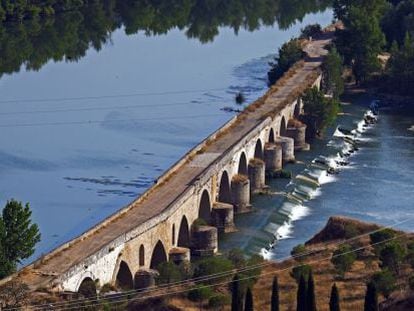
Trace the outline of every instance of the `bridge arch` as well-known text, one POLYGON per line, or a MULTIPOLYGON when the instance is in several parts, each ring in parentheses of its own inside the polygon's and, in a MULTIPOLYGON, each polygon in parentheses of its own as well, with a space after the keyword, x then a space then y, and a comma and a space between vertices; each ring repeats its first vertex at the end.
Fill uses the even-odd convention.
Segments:
POLYGON ((190 246, 190 240, 189 225, 186 216, 183 216, 180 224, 178 238, 177 246, 180 247, 185 247, 189 248, 190 246))
POLYGON ((259 159, 263 159, 264 158, 263 147, 261 140, 262 139, 258 139, 256 143, 254 157, 255 158, 259 159))
POLYGON ((141 244, 139 248, 139 266, 141 267, 145 265, 145 250, 144 245, 141 244))
POLYGON ((172 227, 172 244, 174 247, 175 243, 175 239, 176 241, 175 237, 176 233, 175 232, 175 224, 173 224, 172 227))
POLYGON ((78 293, 85 298, 95 298, 97 294, 97 290, 96 285, 92 278, 90 277, 85 277, 80 284, 78 289, 78 293))
POLYGON ((219 187, 219 191, 218 200, 219 202, 228 203, 232 203, 231 192, 230 180, 227 171, 223 171, 222 175, 221 176, 219 187))
POLYGON ((302 100, 298 99, 295 106, 293 116, 295 117, 293 118, 298 118, 300 116, 301 112, 301 101, 302 100))
POLYGON ((198 218, 204 219, 208 224, 210 222, 211 206, 211 202, 209 192, 206 190, 204 190, 202 194, 201 199, 199 205, 199 209, 198 218))
POLYGON ((121 260, 118 271, 116 277, 116 285, 122 289, 126 290, 133 289, 133 277, 130 269, 128 265, 125 261, 121 260))
POLYGON ((164 262, 167 262, 167 256, 165 248, 162 242, 159 240, 155 246, 153 251, 152 253, 150 267, 152 269, 156 269, 159 265, 160 264, 164 262))
POLYGON ((280 132, 280 136, 284 136, 286 135, 287 123, 285 117, 283 116, 281 120, 279 134, 280 132))
POLYGON ((270 143, 274 143, 275 141, 275 136, 273 128, 271 128, 269 132, 268 142, 270 143))
POLYGON ((238 168, 238 174, 244 175, 248 175, 248 171, 247 160, 245 152, 242 152, 240 156, 238 168))

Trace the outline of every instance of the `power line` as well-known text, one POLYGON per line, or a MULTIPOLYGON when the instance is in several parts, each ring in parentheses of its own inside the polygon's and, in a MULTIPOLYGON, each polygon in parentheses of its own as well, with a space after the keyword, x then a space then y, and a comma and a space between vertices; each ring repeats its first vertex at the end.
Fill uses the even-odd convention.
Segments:
POLYGON ((0 104, 9 103, 26 103, 49 102, 56 102, 75 101, 79 101, 95 99, 121 98, 133 97, 146 96, 160 96, 169 95, 186 94, 206 92, 213 91, 220 91, 228 89, 226 88, 213 88, 209 89, 205 89, 183 90, 170 91, 158 92, 148 92, 123 94, 109 95, 84 96, 76 97, 63 97, 36 99, 32 99, 26 98, 22 99, 4 100, 0 101, 0 104))
MULTIPOLYGON (((123 292, 117 296, 117 298, 131 295, 137 293, 146 293, 156 291, 165 288, 180 286, 184 285, 194 283, 215 279, 234 274, 236 272, 238 273, 248 271, 255 269, 264 267, 273 264, 273 261, 267 261, 260 264, 248 266, 240 269, 232 270, 205 276, 167 284, 158 286, 154 288, 150 288, 143 290, 134 290, 123 292)), ((410 220, 414 219, 414 217, 395 223, 392 225, 383 227, 348 239, 330 244, 330 246, 338 246, 343 244, 348 243, 374 233, 389 229, 407 222, 410 220)), ((54 304, 32 305, 37 308, 50 306, 57 307, 63 306, 66 307, 71 305, 78 304, 84 302, 90 302, 99 301, 99 299, 89 300, 86 298, 82 298, 84 299, 79 299, 70 301, 66 303, 64 302, 54 304)), ((309 251, 294 255, 281 258, 281 260, 295 259, 303 257, 308 256, 316 252, 317 251, 309 251)), ((17 308, 10 308, 6 310, 14 310, 17 308)))
POLYGON ((149 118, 133 118, 123 119, 101 120, 75 121, 59 122, 53 122, 31 123, 24 123, 10 124, 0 125, 0 128, 28 127, 49 126, 73 125, 96 124, 107 122, 117 122, 140 121, 146 121, 167 120, 171 120, 188 119, 197 118, 212 117, 223 116, 223 113, 219 114, 206 114, 200 115, 178 116, 159 117, 149 118))
MULTIPOLYGON (((329 260, 352 253, 358 252, 367 248, 389 242, 407 235, 412 232, 403 233, 392 238, 379 242, 370 244, 345 252, 309 262, 294 265, 281 269, 273 271, 257 276, 251 276, 238 279, 241 281, 248 280, 253 278, 273 275, 277 273, 286 271, 292 269, 296 267, 300 267, 305 265, 312 265, 319 262, 329 260)), ((121 300, 115 301, 93 303, 92 306, 99 306, 108 305, 141 300, 161 297, 166 296, 174 295, 187 292, 192 289, 184 289, 176 291, 149 296, 141 297, 129 298, 121 300)), ((234 282, 233 280, 223 282, 209 285, 200 286, 200 288, 208 288, 217 286, 230 284, 234 282)), ((80 307, 78 306, 80 305, 67 307, 59 308, 59 310, 74 310, 80 307)), ((5 309, 8 310, 13 310, 11 309, 5 309)), ((233 273, 238 273, 233 271, 233 273)))
POLYGON ((122 109, 139 108, 148 107, 167 107, 191 105, 195 103, 189 102, 179 102, 181 103, 163 104, 143 104, 116 106, 92 107, 75 108, 57 109, 33 110, 26 111, 4 112, 0 112, 0 115, 11 115, 32 114, 52 113, 67 112, 90 111, 99 111, 103 110, 122 109))

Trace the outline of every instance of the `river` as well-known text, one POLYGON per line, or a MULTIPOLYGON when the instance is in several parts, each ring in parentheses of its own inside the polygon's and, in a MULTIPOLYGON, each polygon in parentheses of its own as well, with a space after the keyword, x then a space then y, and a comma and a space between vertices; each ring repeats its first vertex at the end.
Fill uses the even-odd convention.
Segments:
POLYGON ((412 180, 412 174, 414 170, 414 133, 412 129, 414 122, 414 109, 389 109, 387 103, 381 103, 384 107, 380 111, 378 123, 367 128, 361 133, 357 133, 358 150, 345 159, 349 165, 339 167, 337 174, 326 175, 312 165, 312 160, 324 157, 333 160, 341 159, 337 155, 350 146, 343 143, 343 138, 334 136, 337 127, 352 130, 361 127, 361 121, 375 97, 366 95, 352 96, 342 104, 342 112, 335 125, 328 129, 323 139, 314 141, 310 151, 297 153, 297 164, 286 165, 286 169, 292 171, 294 177, 292 181, 286 180, 270 180, 268 184, 273 194, 254 197, 252 204, 255 208, 255 212, 249 215, 243 215, 236 220, 239 232, 226 236, 221 243, 221 247, 227 249, 238 247, 252 253, 260 252, 267 258, 281 260, 288 257, 293 247, 307 241, 325 226, 330 216, 337 215, 346 216, 403 230, 412 231, 414 224, 414 184, 412 180), (298 175, 319 177, 320 188, 296 178, 298 175), (302 198, 298 202, 286 199, 286 193, 292 193, 296 190, 296 197, 302 198))
POLYGON ((234 97, 237 91, 243 91, 249 103, 265 92, 267 64, 282 43, 299 34, 301 28, 310 23, 330 24, 333 12, 326 9, 328 1, 269 1, 255 0, 256 6, 241 7, 239 2, 210 1, 209 5, 216 3, 216 7, 204 7, 205 1, 182 1, 186 6, 173 6, 171 1, 159 1, 159 7, 135 4, 129 7, 126 1, 107 1, 105 5, 88 7, 78 12, 72 12, 47 20, 8 25, 0 29, 0 206, 4 206, 8 199, 13 198, 30 203, 33 213, 33 220, 40 225, 42 238, 32 259, 81 233, 127 204, 146 190, 158 176, 190 149, 234 115, 220 109, 230 106, 235 108, 234 97))

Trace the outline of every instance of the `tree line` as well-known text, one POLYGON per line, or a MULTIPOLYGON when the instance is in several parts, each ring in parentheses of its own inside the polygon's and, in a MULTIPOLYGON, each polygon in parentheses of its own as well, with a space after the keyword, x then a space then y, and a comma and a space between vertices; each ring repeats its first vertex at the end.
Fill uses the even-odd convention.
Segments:
POLYGON ((342 21, 345 29, 337 30, 335 43, 344 60, 344 64, 351 67, 357 84, 369 82, 374 82, 387 92, 410 96, 414 95, 414 58, 414 2, 410 0, 371 0, 367 1, 349 0, 334 0, 334 7, 335 17, 342 21), (378 55, 385 52, 390 53, 390 59, 385 65, 381 62, 378 55))
POLYGON ((254 0, 250 1, 234 0, 229 1, 219 0, 204 1, 200 0, 109 0, 101 1, 71 0, 25 1, 3 0, 0 4, 0 75, 18 72, 23 67, 29 70, 38 70, 50 60, 57 61, 76 61, 85 56, 87 50, 91 47, 99 51, 105 43, 110 40, 111 33, 123 27, 127 35, 143 32, 147 35, 165 34, 170 30, 176 28, 184 31, 189 38, 195 38, 204 43, 211 41, 218 35, 220 27, 230 27, 237 33, 240 29, 255 30, 261 26, 278 24, 284 30, 298 20, 302 20, 306 14, 325 10, 330 5, 330 0, 319 1, 315 0, 254 0), (42 8, 38 16, 28 12, 34 7, 42 8), (54 15, 40 13, 50 6, 56 14, 54 15))

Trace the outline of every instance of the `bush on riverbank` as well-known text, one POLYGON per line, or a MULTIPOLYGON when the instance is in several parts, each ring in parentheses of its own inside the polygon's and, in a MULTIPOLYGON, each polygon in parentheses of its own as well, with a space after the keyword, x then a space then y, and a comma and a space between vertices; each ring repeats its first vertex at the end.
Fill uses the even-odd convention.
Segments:
POLYGON ((291 66, 304 57, 304 52, 303 52, 300 40, 296 39, 291 39, 291 40, 283 44, 281 48, 279 49, 278 54, 274 59, 273 62, 268 63, 271 67, 268 73, 268 82, 269 86, 273 85, 277 80, 283 76, 283 74, 289 70, 291 66))
POLYGON ((338 100, 329 97, 325 97, 323 92, 314 87, 310 89, 306 90, 302 98, 304 106, 304 114, 301 118, 303 122, 307 125, 307 131, 306 136, 311 139, 317 136, 321 136, 326 128, 330 125, 335 121, 340 109, 340 105, 338 100))
POLYGON ((315 37, 321 34, 322 34, 322 27, 319 25, 321 24, 310 24, 309 26, 308 24, 305 28, 301 29, 301 38, 306 39, 310 38, 311 37, 315 37))

